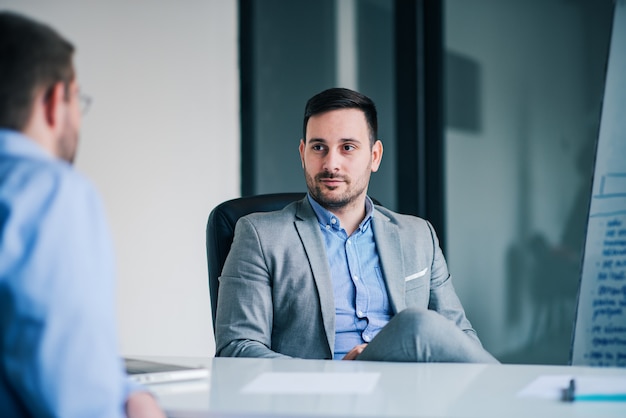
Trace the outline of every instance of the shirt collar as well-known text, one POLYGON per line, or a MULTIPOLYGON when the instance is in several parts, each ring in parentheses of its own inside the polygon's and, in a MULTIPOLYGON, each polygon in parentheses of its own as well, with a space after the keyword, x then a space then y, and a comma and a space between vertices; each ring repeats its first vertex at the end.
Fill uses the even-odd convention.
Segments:
MULTIPOLYGON (((307 192, 307 197, 315 213, 319 223, 324 227, 328 229, 332 228, 337 230, 341 230, 340 219, 331 212, 324 208, 307 192)), ((373 214, 374 206, 369 196, 366 196, 365 203, 365 207, 366 213, 364 218, 359 225, 358 229, 364 232, 369 226, 373 214)))
POLYGON ((0 153, 4 154, 6 153, 34 158, 44 160, 50 160, 55 158, 50 155, 40 146, 30 138, 20 132, 4 128, 0 128, 0 153))

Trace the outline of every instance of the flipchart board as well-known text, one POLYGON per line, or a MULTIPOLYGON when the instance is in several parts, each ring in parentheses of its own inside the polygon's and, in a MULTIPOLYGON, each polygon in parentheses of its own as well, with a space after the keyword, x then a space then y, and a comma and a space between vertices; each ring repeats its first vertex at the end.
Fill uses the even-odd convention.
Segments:
POLYGON ((616 0, 615 9, 598 141, 581 277, 571 356, 571 364, 578 365, 626 367, 626 0, 616 0))

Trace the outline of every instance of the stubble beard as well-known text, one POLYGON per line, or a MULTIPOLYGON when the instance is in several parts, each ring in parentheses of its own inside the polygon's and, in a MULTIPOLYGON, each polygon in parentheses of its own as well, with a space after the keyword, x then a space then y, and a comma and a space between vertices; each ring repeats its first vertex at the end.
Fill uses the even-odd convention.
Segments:
POLYGON ((78 130, 74 128, 71 124, 69 120, 66 120, 64 128, 61 135, 58 140, 57 153, 58 157, 64 160, 70 164, 73 164, 75 159, 79 138, 78 130))
POLYGON ((337 209, 344 208, 354 203, 363 193, 367 187, 367 182, 364 187, 359 187, 356 190, 350 189, 353 180, 345 176, 341 176, 330 173, 323 173, 317 174, 314 178, 305 171, 305 177, 308 190, 312 197, 323 207, 327 209, 337 209), (327 186, 322 183, 322 179, 328 178, 333 178, 341 179, 346 186, 346 192, 334 196, 324 192, 336 190, 339 186, 331 187, 327 186))

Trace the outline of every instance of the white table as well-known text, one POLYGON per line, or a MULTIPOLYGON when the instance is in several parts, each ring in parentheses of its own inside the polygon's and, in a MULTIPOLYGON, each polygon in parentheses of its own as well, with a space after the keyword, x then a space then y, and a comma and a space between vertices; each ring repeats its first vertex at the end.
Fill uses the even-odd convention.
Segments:
POLYGON ((211 370, 208 379, 180 383, 155 385, 151 387, 170 417, 428 417, 475 417, 488 418, 516 417, 549 418, 568 417, 626 417, 626 402, 565 402, 537 397, 520 397, 519 392, 540 376, 551 375, 574 376, 626 376, 626 369, 530 365, 421 364, 346 361, 209 358, 146 358, 188 365, 203 364, 211 370), (298 390, 295 386, 279 389, 280 384, 261 387, 268 393, 247 392, 243 389, 257 378, 278 379, 278 384, 284 376, 330 378, 331 382, 324 388, 298 390), (322 393, 341 380, 346 378, 353 383, 342 389, 345 393, 322 393), (365 383, 374 376, 377 380, 368 392, 365 383), (284 393, 292 389, 295 393, 284 393))

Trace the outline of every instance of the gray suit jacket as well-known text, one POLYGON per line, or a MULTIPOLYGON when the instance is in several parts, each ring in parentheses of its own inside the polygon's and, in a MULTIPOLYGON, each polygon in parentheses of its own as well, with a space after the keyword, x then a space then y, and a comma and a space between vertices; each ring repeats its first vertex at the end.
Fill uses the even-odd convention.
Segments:
MULTIPOLYGON (((265 357, 279 357, 284 356, 319 359, 332 359, 335 336, 335 308, 332 282, 323 237, 314 211, 306 197, 280 211, 252 214, 240 219, 236 225, 234 240, 221 275, 216 320, 216 356, 265 357)), ((408 307, 427 308, 438 312, 453 322, 473 339, 478 340, 454 290, 444 257, 432 226, 425 220, 412 216, 398 214, 379 206, 375 206, 372 223, 378 253, 390 301, 394 314, 408 307)))

